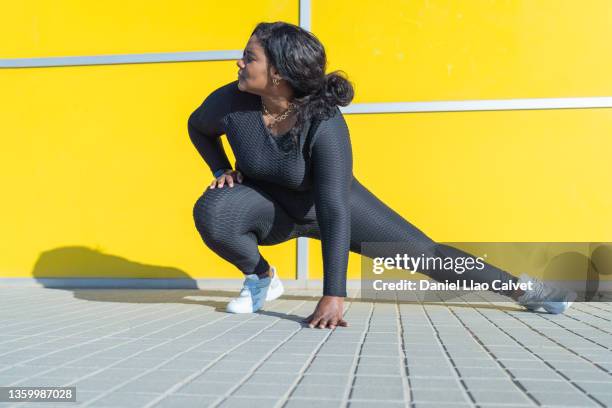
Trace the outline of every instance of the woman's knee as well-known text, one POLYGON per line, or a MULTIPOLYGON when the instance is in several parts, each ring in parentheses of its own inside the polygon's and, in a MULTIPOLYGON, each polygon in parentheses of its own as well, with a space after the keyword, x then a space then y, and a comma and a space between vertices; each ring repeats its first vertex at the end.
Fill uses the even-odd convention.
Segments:
POLYGON ((244 211, 241 210, 242 206, 247 205, 248 200, 241 199, 236 195, 240 193, 240 186, 231 187, 227 187, 211 189, 207 188, 194 204, 193 213, 195 224, 202 237, 207 244, 223 243, 236 237, 233 236, 240 230, 240 216, 244 211))
POLYGON ((222 205, 221 194, 215 189, 207 188, 202 195, 198 198, 193 207, 193 216, 196 227, 204 239, 205 238, 212 240, 219 234, 217 224, 215 221, 218 217, 218 210, 222 205))

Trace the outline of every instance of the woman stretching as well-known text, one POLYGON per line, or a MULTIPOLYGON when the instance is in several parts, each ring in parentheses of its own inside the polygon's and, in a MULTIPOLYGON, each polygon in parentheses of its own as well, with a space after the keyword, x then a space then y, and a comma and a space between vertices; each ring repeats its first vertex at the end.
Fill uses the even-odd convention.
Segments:
MULTIPOLYGON (((314 238, 321 241, 323 262, 323 294, 312 314, 305 319, 310 327, 327 328, 348 325, 343 318, 349 250, 369 257, 394 256, 381 250, 362 253, 361 244, 365 242, 402 242, 413 256, 466 256, 461 251, 435 242, 376 197, 354 177, 351 144, 347 125, 338 106, 347 106, 353 98, 353 85, 337 72, 325 74, 326 58, 324 47, 313 34, 295 25, 283 22, 259 23, 252 33, 241 58, 237 62, 239 79, 214 90, 188 118, 188 131, 192 142, 214 175, 214 179, 194 205, 193 214, 196 227, 206 245, 245 274, 245 281, 239 296, 228 303, 227 311, 234 313, 251 313, 260 309, 266 300, 277 299, 284 291, 275 269, 259 254, 258 245, 273 245, 298 237, 314 238), (225 133, 236 159, 233 170, 219 138, 225 133)), ((530 284, 531 289, 500 290, 495 292, 510 297, 530 310, 542 308, 551 313, 562 313, 574 301, 572 293, 551 287, 525 274, 518 278, 489 264, 483 270, 473 269, 462 274, 442 269, 423 272, 437 281, 487 283, 495 281, 530 284)))

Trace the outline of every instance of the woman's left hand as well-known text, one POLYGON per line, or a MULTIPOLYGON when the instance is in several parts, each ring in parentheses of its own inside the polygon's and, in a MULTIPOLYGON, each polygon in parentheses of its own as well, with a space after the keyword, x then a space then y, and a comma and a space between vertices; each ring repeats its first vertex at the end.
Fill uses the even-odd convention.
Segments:
POLYGON ((338 326, 348 327, 348 323, 343 319, 344 305, 344 298, 336 296, 323 296, 319 301, 314 312, 302 321, 308 323, 310 328, 328 328, 333 329, 338 326))

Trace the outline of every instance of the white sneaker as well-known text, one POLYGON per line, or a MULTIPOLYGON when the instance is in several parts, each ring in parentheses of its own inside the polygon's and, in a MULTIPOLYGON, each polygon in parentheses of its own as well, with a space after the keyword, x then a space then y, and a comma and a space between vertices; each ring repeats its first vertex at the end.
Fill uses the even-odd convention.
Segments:
POLYGON ((270 269, 274 272, 272 278, 265 300, 268 301, 274 300, 281 296, 284 292, 284 287, 281 281, 278 277, 278 275, 275 267, 271 265, 270 269))
POLYGON ((283 285, 277 275, 275 268, 271 266, 273 273, 273 277, 268 277, 260 279, 257 275, 253 274, 246 275, 244 283, 239 295, 228 303, 225 310, 230 313, 252 313, 260 309, 266 300, 273 300, 279 297, 284 291, 283 285))
POLYGON ((519 279, 519 283, 523 283, 532 282, 532 289, 527 291, 517 299, 517 303, 522 305, 531 311, 537 311, 543 309, 547 312, 553 314, 559 314, 565 312, 572 304, 578 295, 573 291, 554 287, 535 278, 533 278, 526 274, 522 274, 519 279))

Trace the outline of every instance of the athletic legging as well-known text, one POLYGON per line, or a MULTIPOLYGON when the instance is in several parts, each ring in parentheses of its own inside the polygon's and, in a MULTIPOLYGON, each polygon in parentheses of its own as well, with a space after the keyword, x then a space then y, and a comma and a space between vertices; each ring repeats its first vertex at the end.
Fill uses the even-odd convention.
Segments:
MULTIPOLYGON (((194 205, 194 217, 197 229, 206 245, 224 259, 233 264, 245 274, 267 272, 269 264, 259 251, 258 245, 274 245, 298 237, 306 237, 320 240, 321 236, 316 216, 312 213, 299 223, 288 214, 278 200, 271 195, 269 185, 267 190, 246 178, 242 184, 235 182, 234 187, 208 188, 194 205)), ((353 179, 350 197, 350 251, 370 257, 393 257, 396 252, 384 252, 362 254, 362 242, 403 242, 401 247, 410 256, 418 257, 422 255, 454 258, 471 255, 449 246, 435 242, 377 198, 357 180, 353 179)), ((451 270, 443 269, 428 271, 427 276, 442 282, 460 282, 464 280, 491 284, 493 280, 516 281, 515 277, 500 269, 486 263, 484 270, 472 269, 460 275, 451 270)), ((346 276, 326 276, 325 295, 346 296, 346 276)), ((511 291, 498 291, 504 295, 509 295, 511 291)))
MULTIPOLYGON (((430 256, 449 258, 473 256, 455 248, 437 243, 381 201, 358 181, 352 173, 352 156, 348 129, 339 108, 333 117, 304 130, 298 149, 287 149, 287 135, 273 137, 266 129, 261 118, 259 96, 237 90, 235 81, 214 91, 190 117, 188 129, 192 141, 213 172, 231 167, 218 137, 225 133, 236 157, 236 168, 244 174, 243 184, 234 181, 234 187, 207 188, 195 204, 193 212, 196 227, 206 245, 245 274, 264 274, 270 267, 259 251, 258 245, 274 245, 298 237, 307 237, 321 240, 323 260, 323 295, 346 296, 346 271, 349 250, 371 258, 396 256, 391 247, 364 247, 367 253, 362 253, 362 242, 402 242, 403 253, 411 257, 430 256)), ((485 268, 467 270, 461 274, 442 268, 419 271, 440 282, 463 282, 488 283, 492 291, 508 296, 512 291, 492 290, 492 281, 517 282, 516 277, 485 262, 485 268)))

